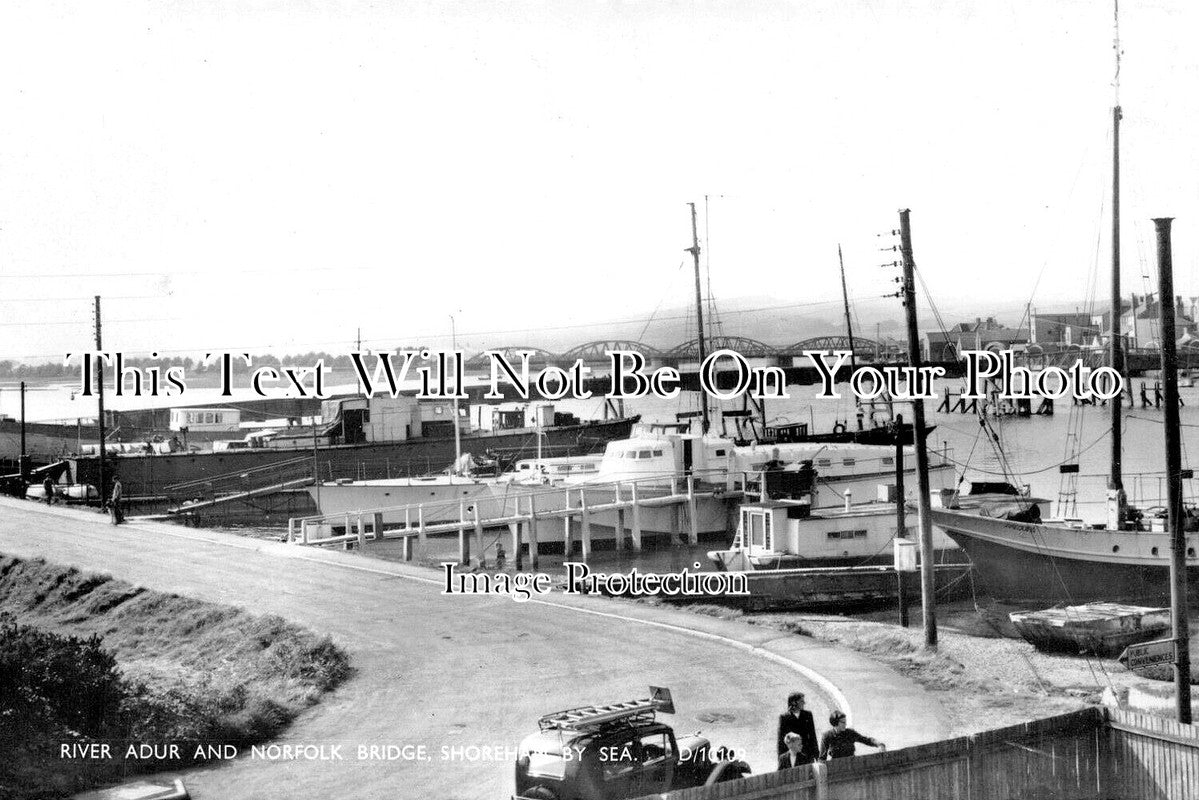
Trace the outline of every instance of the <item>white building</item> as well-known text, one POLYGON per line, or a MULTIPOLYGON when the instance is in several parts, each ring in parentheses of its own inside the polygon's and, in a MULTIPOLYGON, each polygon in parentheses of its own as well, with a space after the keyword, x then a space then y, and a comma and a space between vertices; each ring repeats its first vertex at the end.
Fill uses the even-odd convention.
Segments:
POLYGON ((170 410, 169 426, 171 430, 179 431, 185 428, 192 432, 207 431, 218 432, 237 431, 241 420, 241 411, 234 409, 209 407, 211 408, 175 408, 170 410))

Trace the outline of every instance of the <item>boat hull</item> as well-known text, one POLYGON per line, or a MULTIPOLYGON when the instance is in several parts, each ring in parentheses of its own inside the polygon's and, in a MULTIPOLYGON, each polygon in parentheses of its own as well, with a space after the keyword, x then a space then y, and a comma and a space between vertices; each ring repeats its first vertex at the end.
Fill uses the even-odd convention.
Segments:
MULTIPOLYGON (((1060 603, 1099 601, 1159 603, 1169 598, 1169 535, 1162 532, 1113 531, 1020 523, 934 509, 933 520, 966 551, 974 565, 976 588, 999 600, 1030 600, 1060 603)), ((1199 543, 1199 534, 1187 534, 1188 578, 1192 585, 1199 579, 1199 561, 1194 556, 1199 543)))
MULTIPOLYGON (((108 469, 117 469, 126 495, 182 500, 204 493, 204 487, 178 488, 177 484, 233 478, 232 490, 237 490, 236 476, 254 470, 268 471, 278 468, 278 483, 312 474, 314 462, 321 479, 352 478, 381 478, 427 474, 448 468, 455 461, 455 443, 453 438, 415 439, 395 442, 318 447, 314 456, 312 447, 289 449, 269 447, 211 452, 108 456, 108 469)), ((627 438, 638 417, 543 429, 543 450, 552 455, 583 455, 602 451, 609 441, 627 438)), ((538 433, 534 428, 494 433, 480 433, 461 436, 461 451, 474 453, 495 452, 512 457, 529 457, 537 453, 538 433)), ((99 462, 94 456, 71 459, 77 482, 97 484, 99 479, 99 462)), ((264 474, 263 484, 272 479, 264 474)))

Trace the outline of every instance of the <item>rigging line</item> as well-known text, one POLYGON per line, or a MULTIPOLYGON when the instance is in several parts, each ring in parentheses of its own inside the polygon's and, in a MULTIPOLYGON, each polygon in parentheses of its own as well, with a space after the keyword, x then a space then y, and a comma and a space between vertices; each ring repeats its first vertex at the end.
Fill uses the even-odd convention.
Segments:
MULTIPOLYGON (((1043 473, 1058 468, 1063 465, 1071 463, 1070 459, 1037 469, 1031 470, 1022 470, 1021 475, 1033 475, 1043 473)), ((1081 455, 1104 441, 1107 434, 1110 430, 1110 428, 1085 448, 1079 451, 1078 455, 1081 455)), ((1008 473, 1002 473, 977 467, 969 467, 973 471, 988 475, 995 475, 1004 477, 1008 477, 1008 473)), ((957 465, 967 469, 968 465, 956 460, 946 454, 945 459, 957 465)))
POLYGON ((978 440, 983 431, 982 425, 976 427, 976 434, 971 449, 966 458, 966 462, 958 481, 958 487, 965 479, 965 470, 969 468, 968 466, 971 461, 978 443, 978 440))
MULTIPOLYGON (((666 298, 671 293, 667 292, 662 294, 657 304, 654 309, 646 320, 644 325, 636 338, 639 342, 645 335, 666 298)), ((676 274, 682 269, 685 263, 685 259, 681 259, 679 265, 676 269, 676 274)))

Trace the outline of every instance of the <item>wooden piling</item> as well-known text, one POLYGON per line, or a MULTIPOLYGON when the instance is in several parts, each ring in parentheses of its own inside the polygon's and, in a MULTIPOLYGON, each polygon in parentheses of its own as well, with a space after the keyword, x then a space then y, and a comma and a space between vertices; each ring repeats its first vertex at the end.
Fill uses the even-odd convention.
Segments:
POLYGON ((375 512, 373 516, 373 536, 376 541, 383 539, 383 512, 375 512))
POLYGON ((632 490, 632 546, 634 552, 641 552, 642 548, 642 531, 640 517, 640 506, 638 496, 638 484, 633 481, 632 490))
POLYGON ((538 545, 537 515, 536 510, 536 495, 529 495, 529 531, 528 536, 529 542, 530 564, 531 569, 536 570, 539 562, 538 545))
POLYGON ((417 557, 423 560, 426 553, 426 531, 424 519, 424 509, 423 504, 418 507, 418 542, 417 557))
MULTIPOLYGON (((573 520, 571 514, 567 514, 563 519, 563 523, 564 537, 563 541, 564 549, 564 555, 568 560, 572 554, 573 548, 573 520)), ((570 492, 566 491, 566 507, 568 511, 573 509, 573 505, 570 492)))
POLYGON ((689 518, 688 539, 688 543, 693 546, 698 545, 698 532, 697 505, 695 494, 694 476, 690 475, 687 478, 687 513, 689 518))
POLYGON ((478 502, 476 501, 472 506, 475 540, 479 568, 486 568, 486 555, 484 541, 483 526, 479 515, 478 502))
POLYGON ((592 546, 591 537, 591 519, 587 504, 585 489, 580 489, 581 523, 582 559, 585 563, 589 558, 592 546))
POLYGON ((615 493, 614 498, 617 505, 614 530, 616 551, 623 551, 625 546, 624 535, 625 522, 624 509, 618 505, 621 503, 621 483, 617 481, 614 488, 615 493))
POLYGON ((460 498, 459 505, 459 518, 460 526, 457 531, 458 535, 459 549, 459 564, 465 566, 469 564, 470 558, 470 547, 469 538, 466 532, 466 519, 465 500, 460 498))
POLYGON ((513 558, 518 571, 523 569, 523 556, 521 550, 521 546, 520 523, 509 523, 509 529, 511 537, 513 558))
POLYGON ((365 522, 363 516, 359 514, 356 521, 356 529, 358 546, 360 553, 365 546, 365 522))

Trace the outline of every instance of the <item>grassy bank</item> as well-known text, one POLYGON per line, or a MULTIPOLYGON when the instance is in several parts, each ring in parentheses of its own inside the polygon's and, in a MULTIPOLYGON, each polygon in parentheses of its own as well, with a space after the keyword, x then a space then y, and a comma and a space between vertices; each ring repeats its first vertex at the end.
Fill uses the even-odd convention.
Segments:
POLYGON ((0 731, 0 744, 15 756, 0 762, 0 795, 27 798, 56 797, 133 772, 173 767, 192 762, 197 743, 246 745, 271 738, 300 712, 349 675, 348 658, 332 641, 273 616, 257 616, 236 608, 148 590, 102 575, 90 574, 40 561, 0 556, 0 611, 9 616, 0 626, 6 652, 0 652, 0 672, 8 683, 10 713, 0 731), (125 742, 180 743, 181 759, 125 760, 125 742), (61 759, 60 744, 111 741, 113 759, 61 759))

